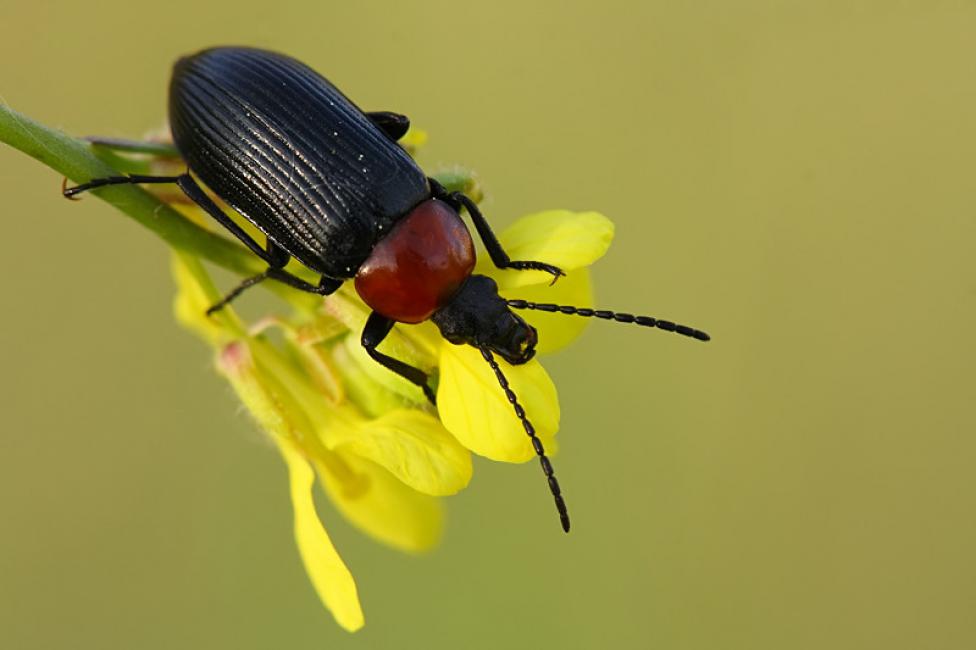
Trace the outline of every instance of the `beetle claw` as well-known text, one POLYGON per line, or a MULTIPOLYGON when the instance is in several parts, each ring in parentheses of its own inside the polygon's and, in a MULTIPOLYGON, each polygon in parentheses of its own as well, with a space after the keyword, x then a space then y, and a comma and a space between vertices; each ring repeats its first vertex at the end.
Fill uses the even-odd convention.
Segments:
POLYGON ((540 262, 532 261, 515 261, 509 263, 505 268, 509 268, 519 270, 536 270, 545 272, 550 274, 554 277, 550 283, 550 287, 557 281, 559 277, 567 275, 563 270, 556 266, 540 262))
POLYGON ((75 196, 75 193, 70 190, 67 186, 68 180, 66 176, 62 178, 61 188, 62 196, 67 199, 73 201, 77 201, 81 200, 80 197, 75 196))

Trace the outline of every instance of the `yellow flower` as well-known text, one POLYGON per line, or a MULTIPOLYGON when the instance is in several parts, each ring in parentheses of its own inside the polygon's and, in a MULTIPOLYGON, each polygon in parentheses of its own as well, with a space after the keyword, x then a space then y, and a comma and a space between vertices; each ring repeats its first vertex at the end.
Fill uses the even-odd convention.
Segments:
MULTIPOLYGON (((613 225, 605 216, 594 212, 575 213, 564 210, 552 210, 523 217, 501 233, 499 239, 512 259, 542 260, 560 268, 567 274, 553 285, 551 276, 541 271, 497 270, 483 254, 475 271, 495 278, 502 297, 587 307, 592 305, 592 290, 588 266, 604 255, 613 237, 613 225)), ((445 426, 464 446, 478 454, 498 461, 523 462, 534 458, 535 452, 491 370, 473 347, 454 345, 442 340, 439 353, 440 381, 437 394, 439 414, 445 426)), ((554 385, 539 361, 534 359, 523 365, 512 366, 499 359, 506 376, 550 454, 556 450, 552 440, 559 426, 559 406, 554 385)), ((544 354, 562 348, 578 336, 589 321, 584 319, 540 312, 526 312, 521 315, 539 331, 538 352, 544 354)))
MULTIPOLYGON (((299 313, 289 318, 268 317, 248 328, 229 307, 209 318, 204 311, 221 297, 197 259, 177 253, 173 270, 179 288, 175 305, 179 321, 216 347, 218 369, 229 381, 256 421, 273 439, 288 467, 295 522, 295 538, 305 568, 320 598, 342 627, 353 632, 364 622, 353 577, 333 545, 314 507, 312 488, 316 474, 329 500, 350 522, 374 538, 404 551, 421 552, 437 543, 443 527, 443 510, 438 498, 464 489, 472 475, 470 451, 498 461, 523 462, 535 456, 531 444, 491 369, 475 348, 448 344, 430 323, 397 326, 381 346, 385 352, 429 372, 437 381, 438 410, 430 406, 418 388, 371 360, 358 341, 369 312, 348 283, 311 315, 299 313)), ((612 224, 600 214, 550 211, 524 217, 499 235, 501 242, 514 257, 547 260, 568 272, 554 287, 543 272, 499 271, 486 264, 477 270, 495 278, 504 297, 589 306, 592 297, 587 266, 604 254, 613 235, 612 224)), ((560 418, 556 389, 538 360, 515 367, 497 360, 551 454, 560 418)), ((533 312, 523 316, 540 331, 539 349, 544 352, 564 346, 581 331, 587 320, 533 312)))
MULTIPOLYGON (((248 326, 228 307, 208 318, 206 310, 222 299, 197 257, 176 251, 173 266, 178 291, 174 308, 179 321, 214 347, 219 371, 227 378, 255 420, 270 435, 288 468, 296 544, 310 579, 321 600, 342 627, 353 632, 365 624, 355 581, 331 540, 315 508, 313 489, 316 477, 335 508, 354 525, 380 541, 411 553, 427 550, 438 541, 444 523, 440 497, 453 494, 467 486, 472 474, 471 452, 504 462, 523 462, 538 454, 567 531, 568 521, 542 440, 551 455, 560 418, 556 389, 537 359, 513 367, 484 350, 448 344, 431 323, 398 326, 381 344, 384 352, 424 371, 437 386, 438 411, 428 403, 418 388, 373 361, 359 344, 368 311, 349 284, 325 300, 280 285, 266 284, 284 296, 296 313, 285 316, 270 316, 248 326)), ((531 309, 523 317, 539 330, 537 351, 544 353, 563 347, 579 334, 588 321, 563 314, 595 317, 668 330, 703 341, 709 340, 706 333, 670 321, 590 309, 591 289, 587 267, 605 253, 614 233, 611 223, 600 214, 550 211, 524 217, 499 236, 503 248, 515 259, 536 260, 560 267, 568 275, 553 287, 549 276, 535 271, 497 271, 482 254, 476 271, 493 277, 511 309, 531 309)), ((129 187, 130 202, 105 197, 177 247, 193 251, 238 272, 257 264, 246 260, 247 251, 179 221, 179 216, 129 187)), ((68 138, 12 113, 23 139, 15 139, 15 145, 72 177, 106 168, 68 138)), ((104 141, 99 146, 119 170, 140 175, 171 164, 182 170, 174 148, 165 145, 104 141), (116 155, 113 149, 150 155, 150 160, 116 155)), ((477 200, 481 192, 471 175, 457 171, 436 176, 443 186, 477 200)), ((196 222, 202 215, 196 206, 180 202, 186 198, 155 185, 153 189, 196 222)), ((424 134, 413 132, 400 142, 411 150, 422 144, 424 134)))
MULTIPOLYGON (((427 322, 416 325, 398 324, 381 347, 388 354, 439 377, 437 393, 438 413, 446 428, 469 450, 493 460, 522 463, 536 456, 531 444, 492 372, 475 347, 453 345, 442 338, 434 325, 427 322)), ((498 235, 502 245, 513 259, 537 259, 560 266, 567 274, 553 285, 549 275, 540 271, 499 270, 481 253, 475 272, 495 278, 502 297, 589 307, 593 299, 588 266, 604 255, 613 237, 613 225, 605 216, 594 212, 575 213, 565 210, 552 210, 525 216, 498 235)), ((359 346, 359 336, 370 310, 346 287, 324 300, 324 309, 351 329, 347 340, 350 357, 360 365, 360 371, 406 400, 419 405, 426 403, 420 389, 375 363, 359 346)), ((553 439, 559 425, 559 408, 555 386, 537 359, 516 367, 499 359, 501 367, 548 450, 554 450, 553 439)), ((526 311, 520 315, 539 330, 538 352, 544 354, 564 347, 581 333, 588 321, 559 314, 526 311)))
POLYGON ((400 406, 374 418, 343 397, 340 379, 331 375, 334 362, 323 351, 303 344, 298 331, 287 321, 266 322, 249 332, 230 308, 208 318, 204 312, 219 296, 197 259, 179 254, 174 259, 174 273, 179 290, 176 301, 177 318, 218 349, 217 364, 257 422, 272 437, 288 466, 295 519, 295 536, 305 568, 322 601, 344 628, 353 632, 364 624, 354 581, 317 516, 312 499, 313 468, 331 501, 353 524, 379 540, 406 551, 424 551, 435 544, 442 529, 443 511, 436 497, 455 493, 467 485, 472 473, 470 455, 429 412, 400 406), (273 345, 266 334, 272 326, 285 332, 281 345, 273 345))

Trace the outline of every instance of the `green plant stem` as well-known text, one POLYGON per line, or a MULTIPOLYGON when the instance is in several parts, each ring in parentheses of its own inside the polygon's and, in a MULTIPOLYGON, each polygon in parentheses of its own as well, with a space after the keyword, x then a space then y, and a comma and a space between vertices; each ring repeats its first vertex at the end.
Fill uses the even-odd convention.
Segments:
MULTIPOLYGON (((197 225, 137 186, 122 185, 102 188, 92 192, 157 235, 175 248, 208 260, 228 270, 243 275, 260 273, 266 265, 242 247, 197 225)), ((80 183, 99 177, 119 175, 117 171, 95 156, 89 144, 38 123, 0 103, 0 140, 32 157, 71 180, 80 183)))
MULTIPOLYGON (((98 189, 91 192, 154 233, 174 248, 206 260, 242 276, 254 275, 266 270, 266 264, 241 246, 196 224, 146 191, 134 185, 118 185, 98 189)), ((118 171, 96 156, 90 144, 38 123, 0 103, 0 140, 37 160, 76 183, 86 182, 93 178, 120 175, 118 171)), ((266 282, 265 286, 286 298, 297 306, 311 308, 313 297, 305 295, 277 282, 266 282)), ((293 271, 314 281, 313 276, 303 269, 297 268, 293 271)))

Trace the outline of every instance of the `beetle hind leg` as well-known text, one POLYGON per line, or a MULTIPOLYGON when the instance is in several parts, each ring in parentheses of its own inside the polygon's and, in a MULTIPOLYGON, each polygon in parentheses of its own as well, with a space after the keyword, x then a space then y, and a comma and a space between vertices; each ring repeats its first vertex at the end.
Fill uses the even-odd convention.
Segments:
POLYGON ((157 176, 135 175, 128 175, 124 176, 114 176, 92 179, 91 181, 72 187, 67 187, 65 182, 62 187, 62 195, 66 198, 72 199, 77 195, 90 190, 113 185, 136 184, 155 184, 178 183, 180 176, 157 176))

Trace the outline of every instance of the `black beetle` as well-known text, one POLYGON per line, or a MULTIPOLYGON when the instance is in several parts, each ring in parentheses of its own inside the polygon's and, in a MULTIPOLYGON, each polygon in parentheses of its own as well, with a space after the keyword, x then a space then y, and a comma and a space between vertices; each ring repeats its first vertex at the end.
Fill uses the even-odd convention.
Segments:
POLYGON ((304 291, 327 295, 353 277, 359 294, 373 310, 362 333, 362 344, 374 360, 421 388, 432 404, 436 398, 422 371, 376 350, 396 322, 413 323, 431 319, 450 343, 475 345, 490 365, 532 443, 548 481, 564 531, 569 531, 569 516, 545 449, 493 356, 498 354, 511 364, 522 364, 534 357, 537 332, 511 309, 534 309, 652 326, 707 342, 708 335, 699 330, 650 317, 501 298, 492 279, 472 273, 476 256, 470 235, 459 214, 466 209, 493 263, 499 268, 540 270, 552 274, 554 282, 564 272, 541 261, 512 261, 505 252, 475 203, 461 192, 450 192, 423 172, 397 143, 410 127, 408 117, 390 112, 363 112, 327 80, 302 63, 280 54, 244 47, 218 47, 179 60, 175 65, 169 91, 169 116, 174 143, 195 177, 267 236, 264 248, 225 214, 188 172, 178 176, 126 176, 99 178, 63 191, 66 198, 97 187, 120 184, 173 183, 269 265, 267 271, 245 280, 209 311, 221 308, 250 286, 270 278, 304 291), (283 269, 292 256, 321 277, 314 286, 283 269))

